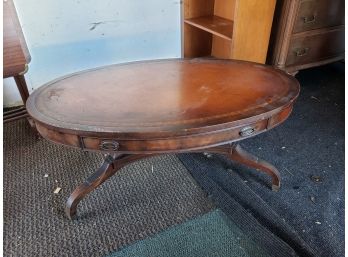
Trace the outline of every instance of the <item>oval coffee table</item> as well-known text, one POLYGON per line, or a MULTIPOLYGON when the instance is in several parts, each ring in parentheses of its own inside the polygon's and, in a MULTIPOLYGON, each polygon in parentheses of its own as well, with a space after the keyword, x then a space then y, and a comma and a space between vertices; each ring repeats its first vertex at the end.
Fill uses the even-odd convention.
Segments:
POLYGON ((280 184, 280 174, 274 166, 244 151, 236 142, 264 132, 285 121, 293 109, 293 104, 299 93, 299 85, 295 78, 281 71, 263 65, 240 61, 208 59, 175 59, 169 60, 138 62, 109 66, 77 73, 58 79, 43 86, 30 95, 27 104, 28 113, 34 120, 37 129, 42 136, 50 141, 86 150, 104 152, 107 156, 100 168, 71 194, 66 204, 66 214, 70 219, 75 215, 78 203, 90 192, 128 163, 147 157, 163 153, 195 152, 220 153, 237 162, 264 172, 272 177, 272 190, 278 191, 280 184))

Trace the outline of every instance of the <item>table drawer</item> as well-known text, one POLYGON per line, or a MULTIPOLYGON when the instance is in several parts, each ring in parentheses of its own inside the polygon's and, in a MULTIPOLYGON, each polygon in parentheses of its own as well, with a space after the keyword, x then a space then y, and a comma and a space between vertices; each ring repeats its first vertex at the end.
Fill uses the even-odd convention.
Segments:
POLYGON ((344 4, 344 0, 302 0, 297 14, 296 19, 294 26, 293 33, 296 33, 315 29, 331 27, 340 25, 344 24, 344 10, 345 12, 344 4))
POLYGON ((294 35, 291 40, 289 49, 287 57, 286 66, 309 63, 319 61, 328 58, 332 58, 339 55, 344 54, 344 28, 343 26, 336 29, 329 30, 318 32, 312 33, 308 35, 298 36, 294 35))
POLYGON ((247 125, 225 129, 208 133, 203 133, 199 134, 166 138, 142 139, 128 139, 106 138, 80 137, 83 145, 82 148, 86 150, 93 150, 109 152, 119 151, 122 152, 154 152, 187 151, 191 149, 198 149, 239 140, 259 134, 267 129, 268 121, 269 120, 265 119, 247 125))

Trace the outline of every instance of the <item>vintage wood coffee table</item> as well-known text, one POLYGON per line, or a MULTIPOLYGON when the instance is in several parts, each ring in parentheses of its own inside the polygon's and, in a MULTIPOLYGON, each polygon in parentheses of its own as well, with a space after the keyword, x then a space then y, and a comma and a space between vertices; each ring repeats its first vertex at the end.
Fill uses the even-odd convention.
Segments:
POLYGON ((77 73, 59 79, 42 86, 30 95, 27 105, 28 114, 34 119, 37 130, 45 138, 54 142, 86 150, 104 152, 107 156, 100 168, 71 194, 66 205, 66 214, 70 219, 75 215, 78 203, 89 193, 127 164, 146 157, 164 153, 195 152, 220 153, 237 162, 264 172, 272 177, 272 190, 278 190, 280 186, 280 174, 274 166, 245 152, 236 142, 264 132, 286 120, 292 110, 294 101, 299 93, 299 85, 295 78, 281 71, 266 66, 248 62, 210 59, 175 59, 132 63, 109 66, 77 73))

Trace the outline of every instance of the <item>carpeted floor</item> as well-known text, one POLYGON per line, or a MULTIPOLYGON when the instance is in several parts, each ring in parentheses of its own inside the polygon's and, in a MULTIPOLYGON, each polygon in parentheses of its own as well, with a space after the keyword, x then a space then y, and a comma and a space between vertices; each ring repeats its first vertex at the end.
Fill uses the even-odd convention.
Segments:
POLYGON ((25 120, 22 120, 4 125, 4 255, 17 257, 52 256, 103 256, 124 246, 147 237, 174 225, 203 214, 211 210, 213 205, 177 158, 173 155, 168 155, 152 158, 134 163, 126 167, 81 202, 78 208, 78 219, 70 222, 64 215, 64 206, 69 193, 95 170, 102 160, 102 156, 52 144, 45 140, 37 140, 25 120), (57 195, 52 192, 58 187, 63 188, 57 195))
POLYGON ((269 254, 247 236, 220 210, 215 210, 179 225, 173 227, 148 239, 140 241, 132 245, 112 254, 107 257, 138 257, 142 256, 147 257, 191 257, 195 256, 200 257, 204 256, 209 257, 269 257, 269 254))

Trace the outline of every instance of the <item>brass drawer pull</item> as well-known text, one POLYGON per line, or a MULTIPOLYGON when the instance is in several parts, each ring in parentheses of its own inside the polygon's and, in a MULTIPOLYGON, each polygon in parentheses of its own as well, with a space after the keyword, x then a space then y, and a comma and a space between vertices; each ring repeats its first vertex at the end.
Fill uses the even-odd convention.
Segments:
POLYGON ((103 141, 102 141, 100 145, 100 149, 104 151, 117 151, 119 147, 119 143, 113 140, 105 140, 103 141))
POLYGON ((255 131, 256 130, 252 127, 248 126, 249 127, 244 127, 244 128, 240 130, 239 135, 243 137, 252 135, 255 131))
POLYGON ((303 22, 306 24, 314 23, 316 20, 316 16, 314 15, 307 17, 301 17, 303 18, 303 22))
POLYGON ((299 57, 307 55, 309 48, 299 48, 294 50, 297 57, 299 57))

